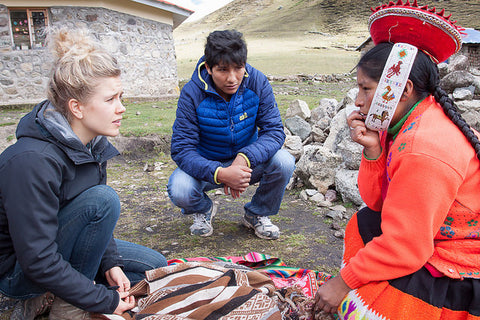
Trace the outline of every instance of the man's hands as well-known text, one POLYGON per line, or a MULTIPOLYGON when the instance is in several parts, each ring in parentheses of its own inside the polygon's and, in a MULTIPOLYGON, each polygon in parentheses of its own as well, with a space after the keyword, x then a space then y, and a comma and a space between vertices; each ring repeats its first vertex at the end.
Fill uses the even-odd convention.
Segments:
POLYGON ((246 160, 242 155, 237 155, 237 156, 229 167, 224 168, 220 168, 217 175, 217 181, 224 184, 224 191, 227 196, 229 194, 235 199, 241 196, 239 195, 246 190, 250 183, 252 169, 249 168, 246 160))
POLYGON ((117 290, 120 297, 119 304, 113 313, 120 315, 129 310, 135 307, 135 298, 129 295, 130 285, 131 285, 129 280, 126 276, 123 271, 120 267, 113 267, 105 272, 105 276, 110 286, 118 286, 117 290))

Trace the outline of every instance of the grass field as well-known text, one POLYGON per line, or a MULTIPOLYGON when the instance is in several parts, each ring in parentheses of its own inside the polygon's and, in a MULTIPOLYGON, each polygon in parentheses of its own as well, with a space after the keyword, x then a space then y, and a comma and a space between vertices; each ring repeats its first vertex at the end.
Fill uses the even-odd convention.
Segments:
MULTIPOLYGON (((362 42, 363 37, 328 36, 315 34, 305 34, 298 38, 245 38, 248 48, 248 63, 268 75, 281 76, 300 74, 341 74, 350 72, 360 57, 360 52, 353 50, 353 44, 362 42)), ((205 39, 208 34, 204 33, 195 34, 188 36, 181 33, 175 35, 175 39, 180 39, 175 43, 176 50, 178 74, 179 79, 186 79, 190 78, 198 60, 203 54, 205 39)))
MULTIPOLYGON (((123 136, 144 136, 154 134, 165 136, 170 136, 172 133, 172 126, 175 119, 175 115, 177 99, 171 99, 169 100, 137 103, 133 101, 125 100, 126 111, 123 117, 122 124, 120 131, 123 136)), ((354 86, 354 81, 352 77, 351 81, 341 83, 326 83, 306 82, 298 83, 293 81, 277 82, 272 82, 272 86, 275 94, 277 103, 282 117, 284 120, 286 112, 292 101, 298 99, 306 101, 311 110, 318 106, 319 102, 322 98, 333 98, 340 102, 345 96, 347 91, 354 86)))
MULTIPOLYGON (((352 69, 361 54, 354 50, 368 38, 368 18, 371 14, 370 7, 375 7, 389 1, 369 0, 272 0, 264 1, 236 0, 201 20, 190 23, 184 23, 174 30, 178 67, 178 74, 181 79, 189 78, 197 60, 202 55, 206 37, 213 30, 235 29, 243 33, 249 49, 249 62, 264 73, 273 75, 346 73, 352 69)), ((460 26, 480 29, 480 2, 476 0, 418 0, 419 5, 428 5, 429 10, 436 7, 438 12, 444 8, 447 15, 452 14, 452 20, 457 20, 460 26)))

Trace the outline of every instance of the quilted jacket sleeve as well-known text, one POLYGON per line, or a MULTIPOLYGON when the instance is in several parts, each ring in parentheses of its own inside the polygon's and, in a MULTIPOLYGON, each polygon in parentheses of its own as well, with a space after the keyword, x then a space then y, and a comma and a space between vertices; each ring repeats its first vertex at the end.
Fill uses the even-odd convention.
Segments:
POLYGON ((178 102, 176 114, 176 119, 173 126, 173 131, 171 145, 171 156, 178 166, 178 167, 191 176, 204 181, 215 183, 214 178, 215 171, 221 164, 220 162, 207 159, 199 154, 197 150, 197 146, 199 142, 199 136, 200 132, 198 121, 196 114, 196 107, 203 97, 193 82, 188 82, 182 90, 178 102))

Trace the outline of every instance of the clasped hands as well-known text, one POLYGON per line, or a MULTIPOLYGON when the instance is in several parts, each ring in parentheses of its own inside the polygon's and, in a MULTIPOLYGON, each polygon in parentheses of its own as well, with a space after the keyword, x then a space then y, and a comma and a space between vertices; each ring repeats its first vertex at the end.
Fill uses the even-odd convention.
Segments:
POLYGON ((234 199, 239 198, 241 194, 245 191, 250 184, 252 169, 248 167, 248 165, 244 157, 237 155, 236 157, 230 166, 224 168, 220 168, 217 174, 217 181, 224 184, 224 193, 228 196, 230 194, 234 199))

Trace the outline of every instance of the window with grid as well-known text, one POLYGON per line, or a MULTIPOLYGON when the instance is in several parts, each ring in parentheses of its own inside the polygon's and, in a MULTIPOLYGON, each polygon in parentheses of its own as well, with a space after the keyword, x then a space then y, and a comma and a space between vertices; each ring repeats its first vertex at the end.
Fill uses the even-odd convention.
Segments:
POLYGON ((45 37, 46 39, 45 29, 48 25, 48 18, 47 9, 10 9, 10 17, 13 45, 16 50, 25 50, 35 48, 40 48, 45 46, 45 37))

